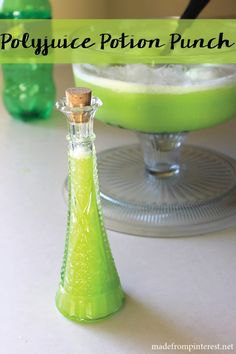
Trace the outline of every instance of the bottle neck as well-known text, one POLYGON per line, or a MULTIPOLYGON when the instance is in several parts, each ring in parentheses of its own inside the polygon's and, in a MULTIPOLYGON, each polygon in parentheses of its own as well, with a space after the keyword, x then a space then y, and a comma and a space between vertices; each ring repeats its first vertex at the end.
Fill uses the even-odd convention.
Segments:
POLYGON ((95 138, 95 135, 93 131, 93 117, 90 117, 89 121, 87 122, 77 123, 69 122, 69 132, 67 136, 67 139, 69 143, 69 151, 79 152, 92 152, 93 150, 93 146, 95 138))
POLYGON ((73 151, 81 147, 87 151, 93 151, 93 144, 95 137, 93 130, 93 122, 94 116, 97 110, 102 104, 101 100, 99 98, 95 97, 92 98, 92 101, 90 106, 72 108, 67 105, 65 97, 57 101, 56 106, 60 111, 66 115, 68 123, 68 128, 69 132, 67 136, 69 143, 69 149, 73 151))

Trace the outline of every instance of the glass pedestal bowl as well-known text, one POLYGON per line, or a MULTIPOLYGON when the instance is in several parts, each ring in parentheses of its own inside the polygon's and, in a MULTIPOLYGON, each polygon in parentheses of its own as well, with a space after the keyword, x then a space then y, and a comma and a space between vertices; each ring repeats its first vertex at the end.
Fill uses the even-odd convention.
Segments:
POLYGON ((96 117, 106 123, 137 132, 140 144, 123 146, 105 151, 98 155, 98 164, 101 196, 107 227, 114 230, 137 235, 159 237, 190 236, 223 229, 236 224, 236 161, 220 153, 201 147, 184 144, 188 132, 216 125, 236 116, 236 65, 169 65, 151 66, 139 64, 108 66, 73 65, 76 86, 88 86, 105 104, 96 117))

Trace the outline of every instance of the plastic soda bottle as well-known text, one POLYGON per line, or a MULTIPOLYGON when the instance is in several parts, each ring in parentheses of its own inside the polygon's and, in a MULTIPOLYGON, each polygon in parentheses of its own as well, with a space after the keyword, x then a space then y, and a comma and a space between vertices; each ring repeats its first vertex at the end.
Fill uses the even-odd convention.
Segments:
MULTIPOLYGON (((51 115, 55 101, 55 87, 53 79, 53 64, 3 64, 2 66, 4 83, 3 94, 3 100, 6 108, 10 114, 14 117, 24 121, 30 121, 34 119, 46 119, 51 115)), ((3 0, 0 6, 0 19, 50 19, 52 15, 51 6, 49 0, 3 0)))

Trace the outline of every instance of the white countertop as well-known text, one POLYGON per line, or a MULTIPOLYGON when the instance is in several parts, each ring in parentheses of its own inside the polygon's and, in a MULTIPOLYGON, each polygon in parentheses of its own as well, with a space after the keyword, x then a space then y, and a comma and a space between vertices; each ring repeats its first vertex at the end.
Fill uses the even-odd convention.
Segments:
MULTIPOLYGON (((0 302, 1 306, 0 331, 0 354, 97 354, 175 353, 175 351, 151 351, 151 345, 156 344, 174 343, 179 344, 234 344, 234 351, 224 351, 236 353, 236 228, 198 237, 170 239, 161 239, 143 238, 108 232, 112 250, 126 296, 126 303, 123 309, 113 317, 100 323, 89 325, 77 324, 66 319, 57 311, 54 302, 55 293, 57 289, 63 253, 66 223, 66 207, 62 194, 62 186, 67 173, 66 126, 64 117, 57 111, 49 121, 27 124, 10 118, 1 104, 0 109, 0 161, 1 165, 0 180, 1 197, 0 214, 0 277, 1 281, 0 302)), ((224 125, 192 134, 189 138, 189 142, 207 146, 228 154, 236 158, 236 145, 235 140, 236 118, 224 125)), ((97 151, 125 143, 137 141, 133 133, 113 128, 96 121, 97 151)), ((73 86, 71 72, 67 66, 58 66, 56 72, 58 87, 59 98, 66 87, 73 86)), ((210 351, 215 354, 222 351, 210 351)))

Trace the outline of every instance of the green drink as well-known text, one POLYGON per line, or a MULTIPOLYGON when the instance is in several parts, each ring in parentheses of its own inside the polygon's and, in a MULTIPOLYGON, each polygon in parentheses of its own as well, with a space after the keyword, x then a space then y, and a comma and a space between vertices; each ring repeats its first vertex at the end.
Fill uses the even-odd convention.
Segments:
POLYGON ((102 212, 97 200, 97 188, 98 190, 96 171, 94 172, 95 155, 83 149, 77 149, 77 151, 69 153, 69 166, 70 170, 69 189, 69 211, 67 231, 68 235, 65 248, 64 260, 61 275, 61 284, 58 292, 56 301, 59 309, 65 316, 77 321, 88 322, 103 318, 117 311, 123 303, 123 293, 115 266, 108 243, 106 234, 101 215, 102 212))
POLYGON ((191 131, 216 125, 236 116, 236 78, 234 65, 192 65, 185 66, 173 65, 154 68, 143 65, 131 65, 102 68, 85 65, 74 65, 75 82, 77 86, 89 84, 95 93, 99 95, 105 103, 105 107, 97 114, 97 118, 109 124, 132 130, 149 133, 191 131))
POLYGON ((184 236, 193 235, 223 228, 227 223, 220 223, 227 215, 231 215, 231 206, 236 195, 230 192, 235 189, 235 162, 222 155, 200 147, 184 144, 188 132, 216 125, 236 116, 236 65, 230 65, 152 65, 134 64, 132 65, 110 65, 106 66, 78 65, 73 66, 76 85, 89 85, 96 95, 100 96, 104 102, 104 108, 97 114, 97 118, 109 124, 138 132, 140 144, 124 145, 102 152, 99 157, 100 187, 107 225, 114 230, 145 236, 184 236))

